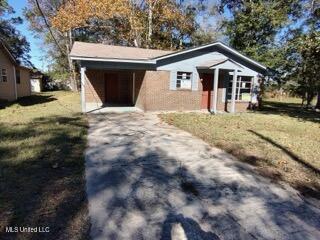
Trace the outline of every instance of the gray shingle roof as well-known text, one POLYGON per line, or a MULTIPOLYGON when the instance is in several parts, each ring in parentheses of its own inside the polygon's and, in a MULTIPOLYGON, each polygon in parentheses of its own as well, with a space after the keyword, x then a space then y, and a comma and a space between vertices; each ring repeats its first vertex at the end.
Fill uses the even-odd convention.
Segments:
POLYGON ((120 59, 144 60, 146 60, 173 53, 173 51, 169 51, 149 49, 130 47, 118 46, 102 44, 92 43, 81 42, 75 41, 70 54, 71 57, 101 58, 120 59))

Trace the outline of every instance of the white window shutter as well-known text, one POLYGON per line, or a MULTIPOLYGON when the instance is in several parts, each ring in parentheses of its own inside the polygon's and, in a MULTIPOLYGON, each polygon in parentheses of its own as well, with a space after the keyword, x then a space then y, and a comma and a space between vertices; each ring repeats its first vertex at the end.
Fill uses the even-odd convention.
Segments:
POLYGON ((172 90, 176 90, 176 83, 177 75, 177 71, 173 71, 173 69, 170 73, 170 84, 169 89, 172 90))
POLYGON ((192 91, 197 91, 198 89, 198 87, 199 75, 197 71, 196 71, 192 73, 192 91))

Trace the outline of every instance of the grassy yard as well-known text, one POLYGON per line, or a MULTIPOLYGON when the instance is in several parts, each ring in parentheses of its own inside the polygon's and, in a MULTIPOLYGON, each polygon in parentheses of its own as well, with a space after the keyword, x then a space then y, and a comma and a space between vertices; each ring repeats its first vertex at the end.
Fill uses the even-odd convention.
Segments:
POLYGON ((89 224, 87 214, 87 203, 85 195, 84 162, 83 152, 86 144, 87 123, 85 117, 80 114, 79 94, 60 91, 44 93, 21 99, 14 103, 0 104, 0 227, 0 239, 87 239, 89 224), (50 233, 28 233, 21 234, 5 233, 5 226, 50 227, 50 233))
POLYGON ((266 101, 264 107, 263 111, 252 113, 245 113, 233 115, 228 114, 220 115, 213 115, 197 113, 176 113, 162 114, 161 118, 167 122, 191 133, 201 138, 209 143, 222 149, 234 155, 240 160, 256 166, 256 170, 261 174, 276 180, 281 180, 289 183, 303 193, 320 198, 320 113, 318 113, 300 108, 300 101, 293 99, 289 99, 289 101, 266 101))

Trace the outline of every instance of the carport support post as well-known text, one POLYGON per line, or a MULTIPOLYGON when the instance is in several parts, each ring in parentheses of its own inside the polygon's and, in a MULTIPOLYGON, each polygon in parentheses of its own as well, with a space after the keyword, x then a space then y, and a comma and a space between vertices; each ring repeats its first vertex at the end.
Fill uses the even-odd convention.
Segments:
POLYGON ((235 113, 235 103, 236 93, 237 77, 237 69, 235 69, 233 73, 233 77, 232 90, 231 107, 231 113, 235 113))
POLYGON ((213 113, 216 114, 217 112, 217 105, 218 93, 218 89, 219 73, 219 68, 215 68, 214 72, 214 76, 213 91, 213 98, 212 102, 213 106, 213 113))
POLYGON ((81 67, 80 73, 81 77, 81 104, 82 112, 86 112, 86 108, 85 95, 85 73, 86 69, 85 67, 81 67))

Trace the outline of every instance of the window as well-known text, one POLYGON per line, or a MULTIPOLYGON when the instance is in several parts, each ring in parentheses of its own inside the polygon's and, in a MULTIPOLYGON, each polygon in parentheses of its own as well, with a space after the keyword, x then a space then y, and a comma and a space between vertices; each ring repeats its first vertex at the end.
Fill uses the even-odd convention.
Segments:
MULTIPOLYGON (((238 76, 236 86, 236 93, 235 100, 240 101, 250 101, 251 99, 251 93, 252 81, 252 77, 248 76, 238 76)), ((229 81, 227 91, 227 100, 231 100, 232 98, 232 89, 233 75, 229 76, 229 81)))
POLYGON ((7 73, 6 69, 1 69, 1 79, 0 80, 3 82, 7 82, 7 73))
POLYGON ((16 83, 19 84, 20 84, 21 80, 20 75, 20 71, 18 70, 16 70, 16 83))
POLYGON ((192 75, 192 73, 190 72, 177 72, 176 87, 178 89, 191 89, 192 75))

